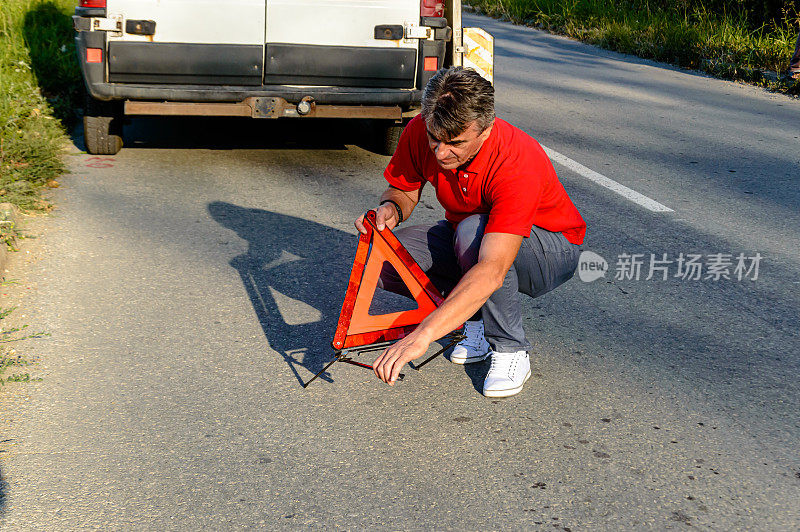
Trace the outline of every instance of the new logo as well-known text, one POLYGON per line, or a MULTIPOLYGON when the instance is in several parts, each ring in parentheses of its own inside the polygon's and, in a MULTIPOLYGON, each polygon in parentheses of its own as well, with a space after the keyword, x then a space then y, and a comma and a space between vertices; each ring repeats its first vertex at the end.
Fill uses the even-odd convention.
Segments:
POLYGON ((583 251, 580 256, 578 267, 578 275, 581 281, 588 283, 600 278, 604 277, 608 269, 608 263, 603 257, 596 253, 589 251, 583 251))

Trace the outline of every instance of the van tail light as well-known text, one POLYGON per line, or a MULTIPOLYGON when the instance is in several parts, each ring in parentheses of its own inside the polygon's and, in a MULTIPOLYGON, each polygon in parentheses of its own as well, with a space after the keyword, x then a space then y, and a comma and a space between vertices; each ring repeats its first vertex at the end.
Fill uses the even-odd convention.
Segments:
POLYGON ((80 0, 79 5, 80 7, 95 8, 106 8, 107 0, 80 0))
POLYGON ((441 0, 421 0, 420 5, 420 15, 423 17, 444 17, 444 2, 441 0))
POLYGON ((438 61, 438 57, 424 57, 423 70, 428 72, 433 71, 437 71, 439 68, 438 61))
POLYGON ((86 48, 86 63, 103 63, 103 50, 99 48, 86 48))

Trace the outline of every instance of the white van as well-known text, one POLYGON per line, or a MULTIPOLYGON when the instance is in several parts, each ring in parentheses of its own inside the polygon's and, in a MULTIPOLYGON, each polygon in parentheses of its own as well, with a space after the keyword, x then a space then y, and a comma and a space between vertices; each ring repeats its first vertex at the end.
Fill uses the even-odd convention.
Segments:
MULTIPOLYGON (((466 29, 475 38, 466 40, 461 25, 461 0, 216 0, 81 0, 73 18, 78 56, 88 95, 84 121, 86 148, 91 154, 114 154, 122 148, 122 115, 237 116, 259 118, 353 118, 381 120, 386 129, 382 152, 393 153, 404 121, 418 113, 422 88, 438 68, 467 63, 464 43, 487 42, 492 38, 478 29, 466 29)), ((473 55, 486 75, 491 77, 491 49, 473 55)))

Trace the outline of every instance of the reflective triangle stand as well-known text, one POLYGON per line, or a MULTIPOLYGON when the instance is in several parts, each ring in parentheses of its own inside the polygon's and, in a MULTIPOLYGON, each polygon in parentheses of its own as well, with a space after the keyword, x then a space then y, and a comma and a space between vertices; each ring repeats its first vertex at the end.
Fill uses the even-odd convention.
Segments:
MULTIPOLYGON (((413 331, 420 322, 444 301, 441 295, 413 258, 389 229, 377 230, 374 211, 368 211, 364 217, 364 225, 368 232, 360 235, 356 254, 339 320, 332 344, 336 355, 323 369, 303 385, 304 389, 337 361, 371 369, 372 366, 354 361, 349 355, 382 350, 413 331), (371 315, 368 311, 379 280, 381 270, 385 262, 390 263, 395 269, 419 308, 380 315, 371 315)), ((445 337, 450 340, 448 344, 417 366, 412 366, 417 370, 465 338, 460 332, 452 332, 445 337)))
MULTIPOLYGON (((333 359, 329 362, 316 374, 307 382, 302 386, 306 388, 316 379, 327 370, 336 362, 342 362, 368 369, 373 370, 373 366, 355 361, 349 355, 356 355, 372 351, 379 351, 384 349, 396 342, 390 341, 337 351, 336 351, 333 359)), ((410 367, 417 371, 432 360, 454 346, 466 337, 458 332, 453 332, 444 337, 450 341, 447 344, 421 363, 410 367)), ((398 381, 402 381, 406 375, 401 372, 398 376, 398 381)))

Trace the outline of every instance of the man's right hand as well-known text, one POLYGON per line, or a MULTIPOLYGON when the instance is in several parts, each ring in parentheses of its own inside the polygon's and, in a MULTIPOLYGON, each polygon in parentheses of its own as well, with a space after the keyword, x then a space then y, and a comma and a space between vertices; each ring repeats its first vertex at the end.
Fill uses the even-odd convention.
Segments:
MULTIPOLYGON (((378 230, 383 230, 384 227, 388 227, 390 230, 397 226, 398 222, 396 209, 392 203, 384 203, 384 204, 375 209, 376 215, 376 226, 378 230)), ((364 215, 357 217, 354 224, 356 228, 360 233, 364 234, 368 233, 364 225, 364 215)))

